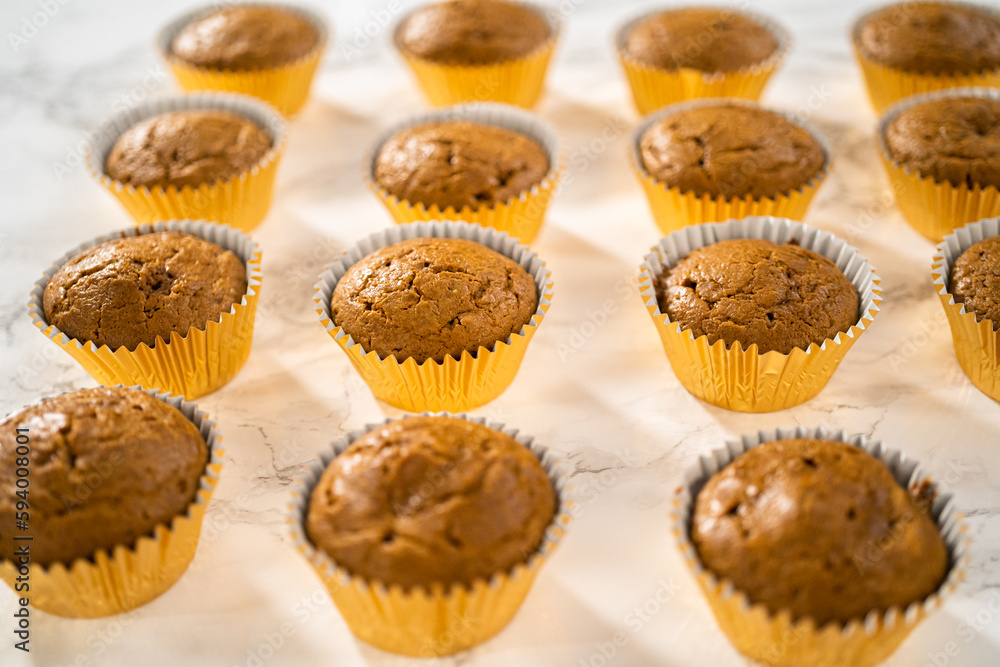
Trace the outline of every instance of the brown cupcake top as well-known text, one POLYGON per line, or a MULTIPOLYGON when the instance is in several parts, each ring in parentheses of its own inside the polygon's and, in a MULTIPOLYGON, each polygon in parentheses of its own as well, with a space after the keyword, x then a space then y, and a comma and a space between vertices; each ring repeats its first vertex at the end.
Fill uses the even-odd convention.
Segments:
POLYGON ((947 548, 929 512, 930 499, 900 487, 885 464, 859 448, 835 441, 801 439, 769 442, 749 450, 711 478, 697 495, 691 527, 691 538, 704 566, 771 611, 789 610, 794 618, 813 617, 819 626, 830 621, 842 623, 894 607, 903 608, 930 595, 940 586, 948 567, 947 548))
POLYGON ((380 249, 349 268, 337 284, 331 300, 331 313, 334 324, 339 326, 367 351, 377 353, 382 359, 392 355, 400 362, 412 357, 418 364, 430 359, 441 363, 449 355, 459 360, 465 350, 475 355, 480 346, 492 350, 497 341, 505 341, 528 323, 539 303, 535 281, 519 264, 481 244, 469 240, 446 238, 416 238, 380 249))
POLYGON ((701 195, 730 198, 750 195, 756 198, 771 197, 788 193, 803 186, 819 174, 826 164, 826 156, 821 144, 804 128, 771 111, 753 106, 720 104, 690 108, 667 115, 650 126, 640 138, 640 154, 643 166, 651 177, 669 187, 701 195))
POLYGON ((445 417, 411 417, 377 428, 355 442, 327 467, 311 496, 305 526, 308 539, 349 572, 369 580, 405 587, 462 584, 489 578, 526 561, 538 549, 557 509, 556 495, 548 475, 531 451, 504 433, 460 419, 445 417))
POLYGON ((550 27, 544 16, 530 6, 504 0, 449 0, 427 5, 416 10, 403 21, 396 33, 396 42, 403 51, 424 59, 440 63, 469 65, 490 64, 522 58, 529 55, 544 44, 551 34, 550 27))
POLYGON ((1000 330, 1000 237, 990 237, 974 244, 961 254, 952 267, 949 282, 949 292, 954 296, 956 303, 963 303, 967 312, 975 313, 977 321, 990 320, 994 331, 1000 330))
POLYGON ((400 199, 428 207, 436 205, 443 210, 449 207, 459 211, 466 206, 473 209, 509 201, 541 182, 550 168, 548 156, 540 144, 527 136, 504 128, 465 121, 432 122, 407 129, 391 137, 380 149, 375 161, 375 178, 383 188, 400 199))
POLYGON ((196 66, 216 69, 237 70, 251 70, 277 67, 291 63, 309 54, 318 44, 320 36, 315 27, 305 18, 297 12, 276 5, 272 6, 234 6, 215 10, 193 20, 178 33, 171 44, 171 52, 183 61, 196 66))
POLYGON ((159 337, 168 342, 173 332, 185 337, 192 328, 204 329, 209 321, 216 321, 244 296, 248 286, 245 265, 234 253, 196 237, 176 232, 161 232, 112 240, 89 249, 71 259, 57 271, 45 287, 42 301, 46 320, 69 337, 116 349, 123 346, 132 351, 141 343, 153 347, 159 337))
POLYGON ((625 37, 624 50, 628 57, 646 66, 662 69, 690 68, 706 72, 725 72, 734 71, 760 63, 772 56, 779 47, 778 39, 767 27, 752 18, 733 9, 701 7, 665 10, 640 20, 625 37))
POLYGON ((758 239, 732 239, 695 249, 656 279, 656 291, 660 310, 697 338, 706 334, 710 345, 722 339, 728 348, 738 341, 744 350, 757 343, 759 354, 771 351, 787 354, 796 348, 807 349, 811 343, 819 344, 841 332, 847 332, 859 319, 859 296, 854 286, 832 261, 817 253, 794 244, 780 244, 758 239))
POLYGON ((30 472, 31 558, 33 564, 69 563, 78 558, 90 558, 99 549, 110 550, 117 545, 132 545, 142 536, 152 534, 155 526, 169 523, 192 503, 207 463, 208 448, 197 428, 176 409, 140 391, 131 389, 100 387, 64 394, 23 410, 0 423, 0 558, 10 560, 21 543, 13 539, 15 532, 17 447, 17 428, 27 429, 29 440, 28 466, 30 472))
POLYGON ((885 128, 885 145, 893 161, 924 177, 958 186, 992 186, 1000 189, 1000 101, 983 97, 947 97, 914 105, 901 111, 885 128))
POLYGON ((270 133, 242 116, 222 111, 199 110, 169 112, 148 118, 131 127, 116 141, 106 161, 106 173, 114 180, 137 187, 195 187, 240 175, 254 167, 271 147, 272 139, 270 133))
POLYGON ((887 6, 869 16, 860 27, 857 37, 857 46, 864 56, 882 65, 915 73, 934 74, 972 73, 1000 67, 1000 16, 976 7, 945 2, 904 2, 887 6))

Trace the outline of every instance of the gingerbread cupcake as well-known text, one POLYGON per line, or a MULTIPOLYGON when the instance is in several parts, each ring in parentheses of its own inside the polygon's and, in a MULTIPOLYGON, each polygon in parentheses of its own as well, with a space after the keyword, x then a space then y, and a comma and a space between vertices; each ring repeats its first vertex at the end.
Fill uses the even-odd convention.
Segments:
POLYGON ((648 114, 662 107, 695 98, 733 97, 756 100, 788 49, 789 36, 786 31, 762 16, 728 7, 683 7, 655 11, 636 18, 621 28, 616 37, 618 56, 629 82, 634 102, 640 114, 648 114))
POLYGON ((688 391, 713 405, 746 412, 767 412, 794 406, 814 397, 824 387, 855 340, 872 323, 881 298, 873 268, 857 250, 831 234, 803 224, 780 218, 755 217, 687 227, 662 238, 640 267, 640 291, 677 378, 688 391))
POLYGON ((795 118, 763 108, 751 102, 714 99, 689 102, 667 107, 645 119, 633 133, 632 156, 633 166, 646 194, 655 222, 665 234, 687 225, 760 215, 801 219, 829 171, 829 152, 813 130, 795 118))
POLYGON ((25 545, 30 559, 30 604, 59 616, 90 618, 113 615, 144 604, 168 590, 186 570, 196 551, 201 522, 221 469, 221 437, 213 423, 193 404, 168 394, 123 387, 101 387, 68 393, 41 401, 0 422, 1 518, 0 576, 15 589, 25 545), (25 496, 18 493, 22 469, 30 472, 30 542, 19 542, 14 519, 25 496))
POLYGON ((378 141, 366 169, 370 186, 398 223, 438 220, 456 220, 474 223, 504 231, 525 243, 531 243, 540 231, 548 205, 559 181, 560 172, 557 137, 551 127, 531 114, 506 105, 482 103, 462 105, 410 117, 386 131, 378 141))
POLYGON ((250 352, 255 311, 261 283, 259 247, 245 235, 226 226, 202 222, 174 221, 132 228, 97 238, 70 251, 54 263, 33 289, 29 312, 36 327, 73 357, 102 384, 135 384, 192 398, 211 392, 228 382, 244 364, 250 352))
POLYGON ((876 111, 881 112, 898 100, 917 94, 955 87, 1000 85, 1000 12, 994 7, 969 3, 908 1, 889 5, 866 14, 855 23, 852 34, 855 56, 862 70, 871 102, 876 111))
POLYGON ((224 91, 248 94, 262 99, 287 116, 295 114, 306 102, 313 77, 327 43, 327 29, 321 17, 303 8, 284 4, 249 3, 195 10, 175 20, 162 31, 158 39, 161 53, 184 91, 224 91))
POLYGON ((889 178, 898 206, 909 224, 922 235, 935 242, 967 223, 1000 215, 1000 94, 996 90, 979 88, 957 88, 911 97, 891 107, 880 120, 878 136, 881 160, 889 178))
POLYGON ((556 42, 558 27, 551 14, 532 4, 507 0, 446 0, 421 6, 404 17, 394 32, 394 44, 410 67, 432 105, 441 106, 474 101, 497 101, 527 108, 534 106, 541 95, 547 68, 556 42))
POLYGON ((933 260, 932 277, 950 326, 956 356, 964 373, 978 389, 995 400, 1000 400, 1000 300, 1000 218, 991 218, 967 225, 946 236, 938 246, 933 260))
POLYGON ((514 378, 532 336, 548 311, 553 285, 543 262, 531 251, 502 232, 458 221, 405 224, 370 236, 327 267, 316 286, 316 310, 325 329, 344 351, 376 397, 407 411, 468 409, 488 402, 504 391, 514 378))
POLYGON ((500 631, 515 614, 545 559, 554 549, 568 523, 571 500, 566 493, 564 474, 546 449, 518 431, 461 415, 425 415, 388 421, 349 433, 312 465, 296 490, 289 520, 295 544, 320 576, 354 635, 386 651, 424 657, 453 654, 481 643, 500 631))
POLYGON ((842 431, 798 427, 747 435, 704 457, 686 475, 674 501, 673 530, 684 557, 723 632, 743 655, 757 663, 783 667, 843 664, 870 667, 886 659, 926 615, 965 577, 968 544, 951 498, 902 453, 842 431))
POLYGON ((202 219, 222 223, 246 231, 260 224, 269 210, 277 167, 285 145, 286 127, 281 115, 263 102, 242 95, 208 93, 164 98, 124 111, 102 124, 107 129, 90 148, 88 163, 92 176, 116 197, 138 224, 177 219, 202 219))

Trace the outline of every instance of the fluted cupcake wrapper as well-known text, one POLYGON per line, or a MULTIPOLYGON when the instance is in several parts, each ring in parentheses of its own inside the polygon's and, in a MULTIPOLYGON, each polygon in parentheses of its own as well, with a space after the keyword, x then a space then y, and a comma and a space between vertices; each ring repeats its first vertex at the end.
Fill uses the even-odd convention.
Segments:
POLYGON ((704 72, 697 69, 684 67, 669 69, 653 67, 642 63, 629 56, 625 47, 628 36, 636 25, 650 16, 660 12, 662 8, 640 15, 620 28, 615 37, 615 45, 619 59, 627 78, 635 105, 641 115, 646 115, 664 106, 696 98, 740 98, 750 100, 758 100, 769 79, 779 66, 791 44, 790 33, 766 17, 740 9, 732 12, 748 16, 767 28, 778 42, 778 47, 773 54, 761 62, 729 72, 704 72))
MULTIPOLYGON (((199 488, 184 514, 177 515, 169 524, 159 524, 151 535, 141 536, 134 544, 117 546, 110 550, 99 550, 89 558, 79 558, 69 564, 30 565, 30 590, 16 594, 28 598, 32 606, 58 616, 78 618, 94 618, 114 615, 143 605, 167 591, 184 573, 195 555, 203 517, 218 481, 222 466, 221 434, 212 420, 194 404, 167 393, 145 390, 150 395, 177 409, 198 428, 207 445, 209 453, 208 463, 199 480, 199 488)), ((18 565, 3 559, 0 563, 0 577, 14 590, 19 573, 18 565)))
MULTIPOLYGON (((933 74, 908 71, 883 65, 866 56, 860 46, 860 32, 866 21, 874 14, 886 8, 880 7, 860 17, 852 27, 851 36, 854 55, 861 69, 870 101, 876 112, 881 113, 897 101, 915 95, 952 88, 976 86, 989 87, 1000 87, 1000 68, 988 69, 982 71, 956 74, 933 74)), ((950 4, 957 4, 977 9, 1000 17, 1000 12, 996 8, 978 4, 950 0, 950 4)), ((901 5, 900 11, 906 11, 907 7, 918 7, 920 2, 912 2, 901 5)))
POLYGON ((562 169, 559 159, 558 139, 551 127, 536 116, 517 108, 496 103, 471 103, 414 115, 383 132, 363 166, 369 187, 386 207, 397 223, 440 220, 464 221, 504 231, 524 243, 531 243, 541 228, 549 202, 558 183, 562 169), (380 186, 375 175, 376 160, 381 148, 391 137, 404 130, 427 123, 460 120, 500 127, 528 136, 538 142, 546 152, 549 160, 549 170, 541 182, 505 202, 471 208, 465 207, 458 211, 449 206, 443 210, 437 205, 426 206, 422 203, 399 199, 380 186))
POLYGON ((448 106, 466 102, 488 101, 501 102, 525 108, 532 108, 542 95, 547 68, 558 39, 560 26, 551 13, 543 7, 531 3, 514 1, 537 12, 546 19, 550 27, 550 37, 533 52, 521 58, 485 65, 465 65, 441 63, 423 58, 407 51, 399 40, 399 28, 406 22, 406 16, 398 25, 394 35, 395 46, 410 68, 431 104, 435 106, 448 106))
POLYGON ((488 580, 480 579, 469 585, 418 587, 407 590, 395 585, 389 586, 351 574, 310 542, 305 532, 305 523, 312 492, 330 462, 364 434, 396 420, 388 419, 348 433, 337 441, 315 461, 298 480, 292 495, 288 520, 295 547, 310 563, 323 582, 346 623, 355 636, 383 650, 411 656, 426 657, 454 654, 484 642, 502 630, 514 616, 528 593, 540 568, 556 547, 571 519, 570 509, 574 505, 567 473, 554 455, 532 437, 501 424, 461 414, 437 413, 442 416, 459 418, 505 432, 533 452, 549 476, 557 494, 557 510, 538 549, 509 571, 496 573, 488 580))
POLYGON ((964 304, 956 302, 949 288, 951 269, 958 257, 972 245, 983 240, 1000 235, 1000 218, 994 217, 964 226, 945 237, 936 250, 932 265, 932 278, 950 326, 956 356, 963 371, 977 388, 992 399, 1000 401, 1000 330, 995 329, 993 321, 985 318, 979 321, 975 313, 966 311, 964 304))
POLYGON ((192 11, 176 19, 158 34, 157 43, 161 56, 170 68, 182 89, 186 91, 223 91, 251 95, 270 104, 287 118, 298 112, 307 100, 314 75, 329 39, 327 26, 321 17, 306 8, 284 4, 246 3, 250 6, 277 7, 297 14, 309 22, 319 35, 315 48, 304 56, 288 64, 266 68, 247 70, 232 70, 192 65, 174 55, 172 49, 173 40, 191 22, 218 8, 213 6, 192 11))
POLYGON ((102 385, 140 385, 148 389, 158 389, 191 399, 210 392, 224 385, 240 370, 250 353, 255 313, 261 285, 260 248, 250 237, 228 226, 200 221, 180 220, 139 226, 104 235, 70 250, 55 262, 35 285, 29 303, 29 314, 35 326, 76 360, 102 385), (49 281, 66 262, 88 249, 114 239, 130 237, 165 231, 175 231, 195 236, 231 251, 245 264, 248 286, 242 299, 216 320, 185 332, 173 332, 169 341, 158 337, 152 348, 141 342, 133 351, 123 347, 112 350, 106 345, 98 347, 92 342, 71 338, 47 321, 43 303, 44 291, 49 281))
POLYGON ((480 406, 499 396, 513 380, 530 341, 549 308, 553 290, 550 272, 536 254, 504 232, 463 222, 418 222, 394 227, 369 236, 326 267, 315 286, 315 310, 327 332, 345 352, 358 372, 377 398, 401 409, 413 412, 428 410, 462 411, 480 406), (366 350, 331 320, 330 302, 337 283, 351 266, 377 250, 402 241, 421 237, 458 238, 478 242, 515 261, 534 278, 538 295, 538 306, 528 323, 506 340, 497 341, 491 350, 481 345, 475 353, 463 351, 460 360, 448 355, 441 363, 430 358, 420 365, 412 357, 400 362, 392 355, 382 359, 377 353, 366 350))
MULTIPOLYGON (((956 186, 947 181, 937 182, 931 177, 926 177, 893 160, 889 152, 886 140, 886 132, 889 125, 899 114, 912 106, 939 99, 968 96, 982 97, 1000 102, 1000 90, 981 88, 954 88, 911 97, 893 106, 880 118, 878 129, 879 154, 894 193, 897 205, 908 223, 917 231, 931 241, 939 242, 948 234, 965 224, 986 218, 1000 215, 1000 191, 994 186, 969 185, 965 183, 956 186)), ((995 84, 1000 86, 1000 77, 995 84)))
POLYGON ((886 448, 878 441, 870 441, 859 435, 849 437, 845 432, 799 426, 743 436, 740 440, 727 442, 725 448, 714 450, 686 472, 683 484, 677 489, 672 505, 672 530, 684 560, 706 598, 722 631, 741 653, 758 663, 772 667, 869 667, 887 658, 926 615, 941 605, 944 598, 952 594, 965 577, 969 561, 967 532, 951 496, 924 475, 917 463, 898 451, 886 448), (858 447, 880 460, 889 468, 899 485, 906 489, 920 488, 926 482, 934 494, 931 513, 948 550, 948 573, 937 591, 923 600, 913 602, 905 608, 894 607, 884 612, 873 610, 866 617, 853 619, 845 624, 831 622, 819 627, 812 618, 793 618, 788 610, 771 610, 759 603, 752 603, 744 592, 736 589, 731 581, 721 580, 704 567, 691 540, 691 522, 696 497, 709 478, 748 450, 766 442, 795 438, 813 438, 839 441, 858 447))
POLYGON ((270 207, 275 176, 286 141, 286 124, 278 112, 261 101, 248 96, 225 93, 204 93, 164 98, 148 102, 122 112, 102 124, 102 128, 110 127, 112 131, 99 133, 99 138, 89 149, 87 161, 90 174, 115 197, 138 224, 178 219, 199 219, 222 223, 246 231, 253 229, 264 219, 270 207), (270 133, 273 145, 253 168, 229 179, 202 184, 197 187, 132 186, 113 179, 104 171, 107 159, 115 143, 128 129, 144 119, 167 112, 194 110, 228 111, 249 119, 270 133))
POLYGON ((784 409, 809 400, 823 389, 847 352, 879 311, 881 293, 874 269, 856 249, 832 234, 799 222, 771 217, 752 217, 744 219, 686 227, 662 238, 640 265, 640 294, 655 325, 672 368, 680 382, 690 393, 716 406, 744 412, 766 412, 784 409), (744 351, 738 341, 727 349, 722 339, 711 345, 705 335, 697 337, 660 311, 655 286, 657 277, 695 249, 728 239, 763 239, 778 243, 793 241, 830 259, 858 290, 860 304, 858 321, 849 330, 805 349, 797 348, 786 354, 775 351, 758 354, 756 343, 744 351))
POLYGON ((810 125, 792 115, 769 109, 808 131, 822 146, 826 158, 820 171, 798 188, 772 197, 755 198, 751 195, 731 198, 686 192, 656 180, 643 166, 640 144, 643 134, 662 118, 690 109, 721 104, 739 104, 753 108, 763 108, 753 102, 731 99, 702 99, 671 105, 644 119, 633 132, 630 154, 632 166, 644 190, 655 222, 665 235, 689 225, 743 218, 751 216, 769 216, 799 220, 803 218, 813 198, 829 174, 831 151, 819 133, 810 125))

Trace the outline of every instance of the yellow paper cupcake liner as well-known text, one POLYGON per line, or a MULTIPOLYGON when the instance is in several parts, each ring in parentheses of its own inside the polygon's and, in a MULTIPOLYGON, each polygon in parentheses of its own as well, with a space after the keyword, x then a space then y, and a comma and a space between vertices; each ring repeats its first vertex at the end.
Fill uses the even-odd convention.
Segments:
POLYGON ((550 13, 538 6, 527 3, 520 3, 536 11, 548 21, 551 33, 549 39, 532 53, 522 58, 488 65, 462 65, 438 63, 408 52, 399 40, 399 29, 406 21, 406 17, 401 21, 394 35, 394 42, 398 51, 407 63, 431 104, 435 106, 448 106, 465 102, 488 101, 501 102, 525 108, 531 108, 536 104, 542 94, 548 66, 558 38, 559 26, 550 13))
POLYGON ((931 241, 940 242, 946 235, 968 223, 1000 215, 1000 191, 994 186, 969 185, 964 183, 956 186, 946 181, 937 183, 932 177, 924 177, 895 162, 890 155, 886 141, 886 131, 890 123, 903 111, 915 105, 939 99, 970 96, 989 98, 1000 102, 1000 91, 981 88, 957 88, 909 98, 890 108, 879 121, 878 135, 880 158, 885 169, 895 196, 897 205, 907 222, 917 231, 931 241))
POLYGON ((177 36, 189 23, 218 8, 203 8, 189 13, 174 21, 161 32, 157 40, 161 55, 171 70, 182 89, 188 92, 197 91, 221 91, 246 94, 263 100, 287 117, 296 114, 308 99, 311 84, 328 40, 328 32, 324 21, 317 15, 303 8, 283 4, 248 3, 252 6, 276 7, 299 14, 311 24, 319 35, 316 47, 309 53, 295 61, 281 66, 250 70, 229 70, 192 65, 175 56, 172 51, 172 43, 177 36))
POLYGON ((416 657, 430 657, 454 654, 482 643, 500 632, 513 618, 527 595, 541 567, 555 549, 571 519, 570 510, 574 503, 567 485, 567 476, 553 455, 533 439, 503 425, 460 414, 438 413, 486 425, 509 434, 534 453, 548 473, 557 492, 558 508, 541 545, 527 560, 508 571, 495 574, 489 581, 479 580, 468 586, 454 585, 445 590, 441 585, 408 590, 369 581, 350 573, 309 542, 304 529, 311 493, 327 466, 354 441, 369 431, 394 420, 369 425, 363 430, 350 432, 309 467, 293 492, 289 523, 295 547, 312 565, 353 634, 362 640, 385 651, 416 657))
POLYGON ((748 435, 700 459, 698 464, 689 470, 672 503, 672 530, 685 562, 706 598, 720 628, 738 651, 755 662, 772 667, 870 667, 885 660, 925 616, 941 605, 943 598, 952 594, 965 577, 969 559, 967 529, 956 509, 952 498, 924 476, 915 463, 897 451, 884 448, 880 442, 866 442, 863 436, 848 437, 845 432, 797 427, 748 435), (905 609, 894 607, 882 613, 875 611, 844 624, 832 622, 818 628, 812 618, 793 619, 787 610, 775 613, 760 604, 751 603, 746 594, 735 588, 731 581, 721 581, 702 565, 690 538, 691 518, 695 498, 708 479, 744 452, 764 442, 794 438, 814 438, 834 440, 858 446, 887 465, 900 485, 909 490, 927 481, 936 493, 931 512, 949 551, 949 572, 938 590, 923 600, 912 603, 905 609))
MULTIPOLYGON (((30 567, 30 592, 17 594, 28 597, 32 606, 58 616, 77 618, 97 618, 121 613, 145 604, 168 590, 184 574, 195 554, 203 517, 218 480, 222 465, 221 435, 212 420, 194 404, 165 393, 146 391, 152 396, 178 409, 199 429, 209 448, 209 461, 201 478, 196 496, 184 514, 176 516, 169 525, 159 524, 152 535, 140 537, 134 545, 118 545, 110 552, 101 549, 88 559, 79 558, 67 566, 63 564, 44 566, 32 563, 30 567)), ((0 576, 13 590, 19 575, 17 565, 4 559, 0 564, 0 576)))
POLYGON ((240 370, 250 353, 255 312, 261 286, 260 247, 246 235, 223 225, 185 220, 145 225, 102 236, 75 248, 64 255, 49 268, 30 294, 29 311, 33 324, 77 361, 102 385, 140 385, 148 389, 158 389, 191 399, 213 391, 225 384, 240 370), (106 345, 99 348, 91 342, 68 337, 47 321, 43 304, 44 290, 52 276, 68 261, 85 250, 110 240, 163 231, 175 231, 196 236, 233 252, 245 263, 248 283, 247 292, 230 310, 200 329, 193 329, 183 334, 175 331, 168 342, 159 337, 152 347, 142 344, 132 350, 122 347, 112 350, 106 345))
POLYGON ((640 293, 659 334, 672 368, 681 384, 693 395, 714 405, 732 410, 757 413, 780 410, 805 402, 819 393, 827 383, 850 348, 878 312, 881 295, 874 269, 856 249, 835 236, 799 222, 769 217, 752 217, 745 219, 687 227, 663 238, 646 257, 640 268, 640 293), (656 279, 668 268, 695 249, 724 240, 742 238, 766 239, 776 243, 795 241, 801 246, 819 253, 832 260, 857 289, 860 299, 860 318, 850 329, 805 350, 797 348, 787 355, 776 351, 758 354, 756 343, 745 350, 738 342, 728 349, 722 339, 711 345, 705 335, 697 337, 660 311, 656 291, 656 279))
POLYGON ((535 254, 503 232, 463 222, 419 222, 395 227, 372 235, 348 251, 339 259, 328 265, 315 286, 315 310, 327 332, 347 354, 351 362, 377 398, 398 408, 412 412, 428 410, 462 411, 483 405, 500 395, 514 379, 530 341, 548 310, 553 292, 550 272, 535 254), (538 292, 539 303, 535 313, 519 332, 510 336, 506 341, 497 341, 491 350, 481 346, 474 354, 464 350, 459 360, 449 356, 440 362, 430 359, 419 365, 412 357, 400 362, 393 356, 382 358, 376 353, 366 350, 331 320, 330 301, 337 283, 351 266, 378 249, 406 240, 420 237, 461 238, 481 243, 520 264, 534 278, 538 292))
POLYGON ((548 205, 559 181, 562 168, 559 162, 558 139, 550 126, 534 116, 519 109, 495 103, 471 103, 436 111, 416 115, 394 126, 381 135, 374 150, 364 164, 365 177, 371 189, 383 203, 397 223, 442 220, 464 221, 500 230, 528 245, 535 239, 543 223, 548 205), (436 205, 428 207, 421 203, 401 200, 379 185, 375 175, 375 163, 382 146, 393 136, 404 130, 427 123, 462 120, 505 128, 530 137, 540 144, 548 156, 550 169, 540 183, 505 202, 473 208, 465 207, 458 211, 451 207, 442 209, 436 205))
POLYGON ((967 225, 947 236, 937 248, 932 265, 932 277, 951 329, 956 356, 964 373, 981 392, 1000 402, 1000 330, 996 329, 993 321, 985 318, 979 321, 975 313, 966 311, 964 304, 956 302, 949 288, 951 268, 960 255, 972 245, 985 239, 1000 235, 1000 218, 996 217, 967 225))
POLYGON ((669 187, 655 179, 643 166, 640 144, 642 137, 648 129, 663 118, 688 109, 721 104, 742 104, 754 108, 762 108, 755 103, 728 99, 705 99, 671 105, 644 119, 633 132, 630 157, 633 169, 645 193, 655 222, 665 235, 690 225, 756 216, 770 216, 798 220, 804 218, 810 204, 830 172, 830 150, 817 132, 810 126, 790 115, 777 112, 791 122, 803 127, 812 134, 823 147, 825 159, 822 169, 798 189, 771 197, 755 198, 750 195, 728 198, 723 196, 699 195, 693 192, 685 192, 676 187, 669 187))
POLYGON ((122 112, 101 126, 114 128, 110 133, 102 133, 99 141, 90 147, 87 162, 91 175, 119 201, 137 224, 179 219, 202 219, 221 223, 245 231, 253 229, 264 219, 271 205, 273 186, 278 165, 285 145, 286 129, 284 121, 276 111, 260 101, 247 96, 219 93, 207 93, 160 99, 122 112), (119 137, 132 126, 149 117, 168 112, 187 110, 214 110, 229 111, 249 119, 270 132, 273 141, 272 146, 252 169, 228 179, 203 184, 197 187, 137 187, 114 180, 104 172, 107 158, 119 137))
POLYGON ((766 27, 778 40, 778 47, 772 55, 760 63, 729 72, 705 72, 691 68, 662 69, 640 63, 629 56, 625 47, 628 36, 638 23, 663 10, 659 9, 633 19, 621 28, 616 35, 615 42, 619 60, 627 78, 635 106, 641 115, 646 115, 662 107, 684 101, 699 98, 739 98, 749 100, 758 100, 769 79, 779 66, 790 45, 790 36, 787 31, 765 17, 740 10, 739 14, 746 14, 766 27))
MULTIPOLYGON (((865 55, 860 47, 860 30, 872 15, 885 9, 881 7, 862 16, 852 27, 852 45, 855 58, 861 69, 869 99, 876 112, 881 113, 898 101, 914 95, 953 88, 966 87, 1000 87, 1000 68, 960 74, 933 74, 913 72, 886 66, 872 60, 865 55)), ((967 3, 953 3, 973 7, 1000 16, 995 8, 967 3)), ((919 6, 919 2, 906 3, 905 7, 919 6)))

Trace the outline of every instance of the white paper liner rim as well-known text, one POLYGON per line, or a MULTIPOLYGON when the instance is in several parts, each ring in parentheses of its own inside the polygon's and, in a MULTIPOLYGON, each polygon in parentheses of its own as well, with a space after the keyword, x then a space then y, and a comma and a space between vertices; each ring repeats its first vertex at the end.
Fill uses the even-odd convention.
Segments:
MULTIPOLYGON (((500 343, 510 344, 515 336, 526 336, 526 326, 538 326, 545 315, 544 306, 550 305, 553 288, 551 273, 535 252, 505 232, 465 222, 447 221, 431 221, 399 224, 388 229, 373 233, 347 250, 337 259, 326 266, 315 286, 315 310, 321 322, 329 320, 324 329, 328 332, 339 329, 335 341, 348 336, 347 349, 359 344, 340 327, 334 324, 330 311, 330 301, 337 284, 349 268, 375 251, 402 241, 418 238, 457 238, 477 242, 515 261, 531 275, 535 283, 539 306, 519 332, 513 333, 505 340, 496 341, 493 345, 500 343)), ((374 353, 379 360, 386 360, 375 352, 366 350, 361 346, 362 356, 374 353)), ((427 364, 443 365, 428 358, 420 366, 427 364)), ((477 352, 469 352, 475 357, 477 352)), ((406 360, 396 360, 401 364, 406 360)))
MULTIPOLYGON (((879 278, 874 268, 857 249, 835 235, 804 223, 770 216, 752 216, 746 218, 687 226, 664 237, 651 249, 640 266, 640 294, 647 306, 655 306, 654 317, 662 315, 656 293, 656 280, 666 270, 695 249, 729 239, 762 239, 781 244, 794 240, 802 247, 818 253, 830 259, 851 282, 859 294, 859 319, 854 326, 863 332, 879 311, 881 291, 878 287, 879 278)), ((827 343, 841 344, 841 336, 854 337, 852 329, 824 340, 818 349, 826 349, 827 343)), ((680 323, 672 322, 668 315, 664 325, 687 334, 691 340, 696 340, 691 329, 682 329, 680 323)), ((804 352, 811 353, 813 344, 804 352)), ((699 339, 708 337, 704 333, 699 339)))
POLYGON ((992 237, 1000 236, 1000 217, 994 217, 967 224, 946 235, 942 241, 937 247, 932 262, 932 279, 938 294, 949 296, 948 305, 960 305, 959 315, 974 317, 977 323, 983 321, 993 321, 986 318, 980 319, 975 313, 967 311, 964 303, 959 304, 951 292, 949 287, 951 270, 954 263, 963 252, 976 243, 992 237))

